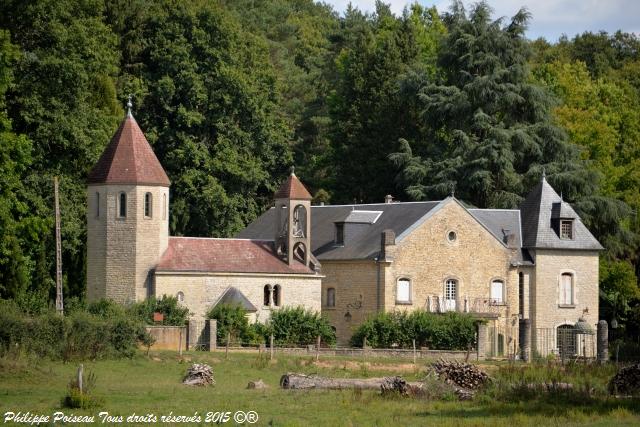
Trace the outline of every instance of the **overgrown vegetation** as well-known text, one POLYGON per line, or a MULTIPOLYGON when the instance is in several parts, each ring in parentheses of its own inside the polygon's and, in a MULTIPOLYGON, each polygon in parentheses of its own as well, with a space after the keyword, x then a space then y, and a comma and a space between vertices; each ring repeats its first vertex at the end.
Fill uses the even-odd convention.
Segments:
POLYGON ((367 344, 375 348, 390 348, 395 347, 412 348, 414 338, 417 347, 427 347, 431 349, 446 350, 466 350, 475 343, 476 321, 472 315, 454 312, 450 312, 443 314, 430 313, 422 310, 416 310, 411 312, 399 311, 380 313, 366 321, 356 329, 351 339, 351 345, 356 346, 362 346, 366 336, 367 344))
POLYGON ((220 304, 209 311, 207 318, 217 319, 217 338, 219 342, 226 343, 228 333, 232 344, 256 345, 270 342, 270 336, 274 335, 274 344, 280 346, 301 346, 316 344, 319 335, 323 344, 330 345, 335 343, 335 333, 328 321, 319 314, 300 307, 287 307, 272 311, 269 320, 264 324, 257 322, 249 324, 247 313, 241 306, 220 304))
POLYGON ((99 303, 93 304, 92 308, 101 307, 110 309, 91 311, 78 310, 63 317, 52 311, 42 314, 31 316, 22 312, 11 301, 0 301, 0 355, 11 354, 22 352, 52 359, 72 360, 93 359, 116 357, 132 357, 136 352, 138 343, 148 343, 151 339, 140 319, 127 315, 123 309, 116 305, 99 303))

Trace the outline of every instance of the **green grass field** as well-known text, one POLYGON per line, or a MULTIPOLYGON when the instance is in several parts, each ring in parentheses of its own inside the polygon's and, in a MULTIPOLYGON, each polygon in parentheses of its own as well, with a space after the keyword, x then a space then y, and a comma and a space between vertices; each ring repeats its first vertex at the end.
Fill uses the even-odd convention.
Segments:
MULTIPOLYGON (((337 426, 388 425, 425 426, 563 426, 627 426, 640 425, 640 400, 607 398, 604 391, 607 378, 614 372, 614 368, 576 368, 565 372, 561 369, 511 367, 507 365, 489 365, 485 367, 497 380, 495 386, 470 402, 459 402, 445 396, 444 401, 421 398, 382 397, 376 391, 291 391, 278 389, 279 377, 286 372, 301 372, 340 377, 368 377, 400 374, 407 379, 415 380, 423 375, 423 366, 414 367, 405 361, 375 360, 366 365, 359 361, 335 358, 322 360, 318 366, 310 357, 280 356, 272 363, 253 354, 232 353, 226 361, 223 353, 187 353, 182 361, 173 353, 152 353, 149 358, 141 355, 133 359, 84 362, 85 372, 94 372, 97 378, 95 392, 103 401, 98 407, 88 410, 61 409, 60 401, 79 363, 66 364, 38 359, 0 359, 0 410, 3 422, 7 411, 52 415, 57 410, 69 414, 96 416, 96 424, 101 424, 98 413, 102 411, 125 417, 120 425, 129 425, 125 416, 153 414, 157 417, 168 414, 190 416, 197 412, 204 420, 207 412, 255 411, 259 417, 257 425, 292 426, 327 425, 337 426), (578 385, 580 389, 594 389, 590 397, 578 392, 567 396, 530 395, 520 398, 510 390, 508 382, 521 380, 530 381, 541 379, 563 379, 578 385), (181 378, 192 361, 212 364, 216 381, 215 387, 193 388, 181 385, 181 378), (246 390, 247 381, 261 379, 270 387, 264 390, 246 390)), ((232 418, 225 425, 236 425, 232 418)))

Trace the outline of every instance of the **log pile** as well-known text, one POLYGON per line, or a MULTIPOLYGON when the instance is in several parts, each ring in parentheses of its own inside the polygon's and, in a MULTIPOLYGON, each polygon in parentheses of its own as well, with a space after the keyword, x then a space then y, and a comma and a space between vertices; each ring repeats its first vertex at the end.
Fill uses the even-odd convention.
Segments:
POLYGON ((201 364, 193 363, 189 368, 186 375, 183 380, 183 384, 188 385, 195 385, 200 386, 211 385, 215 384, 215 380, 214 380, 211 366, 205 364, 201 364))
POLYGON ((465 389, 476 390, 484 386, 490 381, 490 377, 484 372, 479 369, 476 365, 458 362, 440 360, 432 365, 439 378, 450 384, 452 384, 465 389))
POLYGON ((622 368, 618 372, 609 382, 609 392, 613 395, 633 395, 640 394, 640 363, 622 368))

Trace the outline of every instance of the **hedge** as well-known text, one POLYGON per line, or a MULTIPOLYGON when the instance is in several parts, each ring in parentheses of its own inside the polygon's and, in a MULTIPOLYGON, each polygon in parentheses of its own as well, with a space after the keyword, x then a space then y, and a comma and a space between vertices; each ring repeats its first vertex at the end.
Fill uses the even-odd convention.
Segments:
POLYGON ((427 347, 431 349, 448 350, 464 350, 475 343, 476 324, 477 320, 469 314, 450 312, 442 314, 432 313, 421 310, 409 312, 390 312, 378 314, 374 317, 370 318, 357 328, 351 339, 351 346, 362 346, 365 336, 367 340, 367 344, 375 348, 390 348, 394 347, 411 348, 415 338, 417 347, 427 347))

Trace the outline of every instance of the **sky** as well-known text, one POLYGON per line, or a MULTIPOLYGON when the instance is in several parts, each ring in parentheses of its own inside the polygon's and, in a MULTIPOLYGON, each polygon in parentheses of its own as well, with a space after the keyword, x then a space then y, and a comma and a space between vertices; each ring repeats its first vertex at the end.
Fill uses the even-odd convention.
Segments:
MULTIPOLYGON (((640 36, 640 0, 487 0, 494 11, 494 18, 505 16, 510 18, 522 7, 526 7, 532 15, 526 37, 533 39, 543 37, 551 42, 555 42, 562 34, 566 34, 569 38, 586 31, 597 32, 603 30, 612 33, 619 29, 625 32, 632 32, 640 36)), ((333 5, 336 11, 343 12, 349 2, 360 10, 370 12, 375 10, 375 0, 321 0, 327 3, 333 5)), ((429 7, 435 5, 440 12, 448 11, 451 0, 417 0, 422 4, 429 7)), ((411 0, 382 0, 390 5, 393 12, 397 14, 401 14, 405 5, 414 2, 411 0)), ((467 7, 475 2, 465 0, 464 3, 467 7)))

